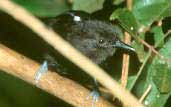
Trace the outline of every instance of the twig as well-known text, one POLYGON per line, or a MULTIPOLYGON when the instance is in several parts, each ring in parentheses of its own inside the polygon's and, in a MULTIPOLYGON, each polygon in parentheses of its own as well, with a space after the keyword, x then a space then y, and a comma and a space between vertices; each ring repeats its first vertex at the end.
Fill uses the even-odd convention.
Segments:
MULTIPOLYGON (((165 60, 164 56, 163 56, 152 46, 142 39, 140 37, 136 36, 137 37, 133 36, 135 40, 136 40, 141 43, 154 53, 160 57, 160 58, 165 60)), ((143 26, 139 29, 138 33, 139 32, 140 33, 144 31, 145 28, 145 32, 146 31, 149 31, 150 28, 146 28, 143 26)))
POLYGON ((74 48, 67 42, 58 35, 53 31, 47 28, 43 23, 28 12, 25 9, 18 5, 8 0, 0 0, 0 9, 12 16, 17 20, 25 25, 31 29, 36 33, 37 33, 39 37, 40 37, 46 41, 51 45, 63 55, 75 64, 81 68, 89 74, 95 78, 103 85, 110 90, 113 95, 117 97, 126 105, 130 107, 143 107, 143 105, 139 103, 137 99, 127 91, 123 88, 114 80, 108 75, 102 69, 98 67, 90 60, 79 52, 74 48), (126 99, 129 98, 129 100, 126 99))
MULTIPOLYGON (((141 43, 154 53, 160 57, 161 59, 166 60, 164 57, 165 56, 163 56, 152 46, 145 41, 139 37, 134 35, 132 35, 133 38, 140 43, 141 43)), ((140 28, 138 32, 140 32, 138 33, 149 31, 150 30, 149 26, 148 28, 146 28, 143 26, 141 27, 140 28)), ((158 23, 159 25, 162 23, 158 23)))
POLYGON ((152 86, 151 83, 148 87, 139 100, 139 102, 141 102, 142 104, 142 102, 151 90, 152 86))
POLYGON ((171 33, 171 30, 168 30, 160 40, 155 46, 155 48, 159 46, 162 41, 171 33))
POLYGON ((138 38, 139 41, 147 47, 150 49, 148 50, 150 50, 160 57, 160 58, 165 60, 164 56, 163 56, 157 51, 156 51, 154 47, 150 45, 142 39, 140 38, 138 38))
POLYGON ((135 84, 137 80, 141 74, 143 70, 143 69, 151 55, 151 54, 152 53, 150 49, 149 51, 145 58, 143 63, 140 68, 135 78, 132 82, 132 84, 129 90, 133 90, 132 89, 135 84))
MULTIPOLYGON (((150 50, 157 55, 162 59, 166 61, 168 60, 165 58, 164 59, 164 55, 163 57, 155 48, 156 48, 156 45, 154 49, 154 47, 150 45, 145 41, 142 39, 138 37, 137 36, 138 41, 144 45, 148 48, 150 49, 148 50, 150 50)), ((160 20, 157 22, 157 26, 161 26, 162 24, 162 20, 160 20)), ((146 31, 148 29, 149 31, 149 28, 146 28, 146 31)), ((162 38, 161 40, 163 40, 162 38)), ((165 39, 165 36, 164 37, 165 39)), ((158 45, 158 44, 157 43, 157 45, 158 45)))
MULTIPOLYGON (((121 85, 125 88, 127 84, 128 75, 129 69, 129 55, 128 54, 124 54, 123 56, 123 60, 122 71, 121 81, 121 85)), ((126 31, 125 33, 125 43, 130 44, 131 38, 131 37, 126 31)))
POLYGON ((165 33, 164 38, 166 38, 171 32, 171 30, 169 30, 165 33))
MULTIPOLYGON (((129 69, 129 55, 128 54, 124 54, 123 57, 122 73, 121 78, 121 85, 125 88, 127 84, 128 75, 129 69)), ((130 37, 129 33, 125 32, 125 38, 124 39, 125 43, 130 44, 131 40, 131 35, 130 37)), ((130 11, 132 8, 132 0, 128 0, 126 1, 127 3, 127 7, 130 11)))
POLYGON ((126 3, 128 9, 131 10, 132 10, 132 0, 127 0, 126 3))
MULTIPOLYGON (((35 80, 34 79, 35 75, 40 66, 39 64, 31 60, 20 54, 13 51, 6 47, 1 44, 0 45, 0 69, 4 70, 3 71, 8 73, 30 83, 35 85, 40 88, 55 96, 60 98, 69 103, 75 106, 80 107, 91 106, 91 102, 90 100, 86 100, 87 95, 88 97, 89 92, 88 90, 74 82, 75 81, 70 80, 59 75, 54 72, 50 71, 47 73, 45 75, 44 73, 37 84, 35 80)), ((113 106, 103 99, 100 99, 98 103, 96 103, 96 106, 101 107, 106 107, 113 106)))

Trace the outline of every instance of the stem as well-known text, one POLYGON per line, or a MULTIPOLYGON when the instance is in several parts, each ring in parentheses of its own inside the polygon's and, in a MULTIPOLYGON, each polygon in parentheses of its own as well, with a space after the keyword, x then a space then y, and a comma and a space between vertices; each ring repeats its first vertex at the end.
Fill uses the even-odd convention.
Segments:
MULTIPOLYGON (((128 79, 127 81, 128 77, 129 67, 129 55, 128 54, 124 54, 123 56, 123 60, 122 63, 123 61, 122 70, 121 81, 121 85, 125 88, 127 84, 128 79)), ((125 36, 124 40, 126 44, 130 44, 131 42, 131 35, 130 37, 129 33, 125 32, 125 36)), ((126 1, 127 3, 127 7, 130 11, 132 8, 132 0, 128 0, 126 1)))
POLYGON ((149 93, 151 90, 152 86, 151 83, 148 87, 139 100, 139 102, 141 102, 142 103, 145 98, 149 93))
POLYGON ((144 67, 146 64, 151 55, 151 53, 153 52, 149 51, 145 58, 143 63, 140 68, 134 80, 133 81, 131 86, 129 90, 133 90, 131 89, 133 88, 135 84, 142 72, 144 67))
MULTIPOLYGON (((129 69, 129 55, 128 54, 124 54, 123 56, 123 60, 122 71, 121 81, 121 85, 125 88, 127 84, 128 75, 129 69)), ((124 40, 125 38, 125 43, 130 44, 131 40, 131 36, 126 32, 125 31, 125 36, 124 40)))

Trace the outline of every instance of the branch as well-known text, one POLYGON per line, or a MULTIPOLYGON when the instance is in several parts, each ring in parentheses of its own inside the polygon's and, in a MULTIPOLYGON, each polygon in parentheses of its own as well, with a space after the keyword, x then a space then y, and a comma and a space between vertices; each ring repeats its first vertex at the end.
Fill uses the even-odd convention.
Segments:
POLYGON ((152 88, 152 87, 151 83, 140 98, 139 101, 140 102, 142 103, 146 96, 148 95, 152 88))
MULTIPOLYGON (((123 60, 122 63, 123 61, 122 70, 121 81, 121 85, 125 88, 127 84, 128 75, 129 71, 129 57, 130 59, 129 54, 124 54, 123 56, 123 60)), ((125 38, 124 39, 125 43, 130 44, 131 40, 131 35, 130 37, 129 33, 125 32, 125 38)), ((127 7, 130 11, 132 8, 132 0, 128 0, 126 1, 127 5, 127 7)))
MULTIPOLYGON (((121 81, 121 85, 125 88, 127 84, 128 75, 129 69, 129 58, 130 58, 128 54, 123 54, 123 59, 122 63, 123 61, 122 68, 122 72, 121 81)), ((130 37, 129 33, 125 32, 125 43, 130 44, 131 40, 131 35, 130 37)))
POLYGON ((163 56, 156 50, 155 49, 154 47, 150 45, 142 39, 140 38, 137 39, 141 42, 139 43, 141 43, 147 47, 148 49, 149 47, 149 51, 150 50, 157 55, 162 59, 166 61, 165 57, 163 56))
MULTIPOLYGON (((34 81, 35 75, 40 66, 39 64, 31 60, 20 54, 13 51, 6 47, 1 44, 0 45, 0 69, 1 69, 5 72, 6 72, 23 80, 26 81, 31 84, 35 85, 40 88, 55 96, 60 98, 69 103, 75 106, 80 107, 91 106, 91 100, 86 100, 87 95, 88 97, 89 92, 88 90, 74 82, 73 81, 63 77, 59 75, 54 72, 49 71, 49 72, 45 74, 44 73, 37 84, 35 80, 34 81)), ((95 106, 102 107, 114 107, 106 101, 100 98, 99 102, 95 104, 97 105, 95 106)))
POLYGON ((89 59, 83 55, 78 51, 74 48, 72 46, 53 31, 49 29, 39 20, 20 6, 14 3, 9 0, 0 0, 0 9, 12 16, 17 20, 25 25, 31 29, 36 33, 37 33, 39 37, 40 37, 46 41, 51 45, 58 51, 67 58, 82 69, 90 75, 97 79, 100 83, 110 90, 113 95, 117 97, 126 105, 130 107, 143 107, 143 105, 139 103, 137 99, 122 87, 114 80, 108 75, 102 69, 98 67, 89 59), (127 99, 128 97, 129 99, 129 100, 127 99))

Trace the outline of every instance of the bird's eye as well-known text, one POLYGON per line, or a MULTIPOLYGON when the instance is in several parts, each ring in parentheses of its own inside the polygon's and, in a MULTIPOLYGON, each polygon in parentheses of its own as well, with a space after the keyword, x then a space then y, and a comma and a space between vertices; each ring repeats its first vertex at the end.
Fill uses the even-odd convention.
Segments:
POLYGON ((99 42, 100 44, 104 43, 104 40, 102 38, 99 42))

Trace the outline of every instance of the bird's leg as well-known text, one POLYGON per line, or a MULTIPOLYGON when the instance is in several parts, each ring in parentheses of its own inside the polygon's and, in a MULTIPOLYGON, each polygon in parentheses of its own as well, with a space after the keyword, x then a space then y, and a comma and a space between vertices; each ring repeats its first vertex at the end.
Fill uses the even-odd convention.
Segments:
POLYGON ((36 84, 38 82, 42 74, 47 72, 49 67, 54 67, 55 66, 56 68, 57 64, 57 63, 53 57, 46 53, 46 54, 43 55, 44 60, 43 63, 37 72, 35 78, 36 84))
POLYGON ((38 70, 36 74, 35 79, 35 80, 37 84, 42 74, 47 72, 48 70, 48 63, 46 59, 38 70))
MULTIPOLYGON (((51 56, 48 54, 44 54, 43 58, 44 58, 43 64, 41 66, 38 70, 35 77, 36 84, 38 82, 42 74, 47 72, 50 66, 50 68, 53 68, 53 70, 60 69, 60 67, 56 60, 51 56)), ((62 70, 57 70, 58 72, 62 70)))
POLYGON ((92 107, 95 107, 95 102, 98 102, 99 96, 100 98, 100 93, 98 83, 96 79, 94 77, 94 86, 93 84, 94 88, 92 92, 91 92, 87 98, 88 99, 90 99, 91 96, 93 100, 92 101, 92 107))
POLYGON ((41 78, 42 74, 48 72, 48 67, 50 66, 54 66, 55 64, 55 62, 51 60, 54 60, 53 57, 52 57, 48 54, 43 54, 43 59, 44 59, 43 63, 39 69, 38 70, 36 74, 35 79, 35 80, 37 84, 40 78, 41 78))

